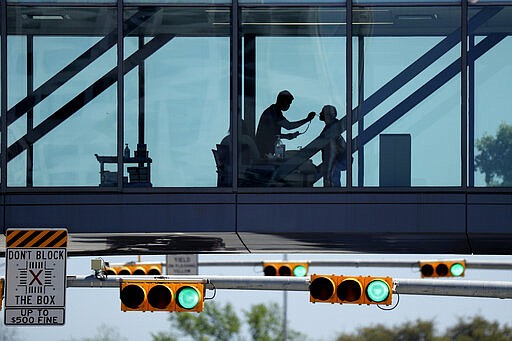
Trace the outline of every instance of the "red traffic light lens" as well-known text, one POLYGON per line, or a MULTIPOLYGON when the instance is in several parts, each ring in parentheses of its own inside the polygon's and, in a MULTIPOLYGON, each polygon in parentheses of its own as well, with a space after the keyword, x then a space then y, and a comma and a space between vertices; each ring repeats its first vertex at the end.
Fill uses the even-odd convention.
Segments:
POLYGON ((420 270, 422 275, 425 277, 431 277, 434 273, 434 269, 432 265, 430 264, 426 264, 422 265, 420 270))
POLYGON ((277 274, 277 269, 272 265, 268 265, 264 267, 264 275, 267 276, 276 276, 277 274))
POLYGON ((144 301, 145 297, 145 292, 142 287, 138 285, 131 284, 126 286, 121 290, 120 297, 122 303, 127 307, 131 309, 135 309, 139 308, 144 301))
POLYGON ((447 264, 441 263, 436 266, 436 272, 438 276, 447 276, 449 271, 447 264))
POLYGON ((155 285, 149 289, 148 294, 148 303, 153 307, 157 309, 166 309, 173 299, 173 295, 171 290, 167 286, 161 285, 155 285))
POLYGON ((282 276, 290 276, 292 275, 292 271, 290 267, 288 265, 284 265, 279 267, 279 275, 282 276))
POLYGON ((331 298, 334 293, 334 283, 328 278, 323 277, 319 277, 314 279, 311 283, 309 287, 310 294, 312 298, 319 300, 327 300, 331 298))
POLYGON ((338 298, 342 301, 346 301, 351 302, 356 301, 360 299, 362 294, 362 286, 360 282, 354 279, 349 278, 342 281, 337 289, 337 294, 338 298))

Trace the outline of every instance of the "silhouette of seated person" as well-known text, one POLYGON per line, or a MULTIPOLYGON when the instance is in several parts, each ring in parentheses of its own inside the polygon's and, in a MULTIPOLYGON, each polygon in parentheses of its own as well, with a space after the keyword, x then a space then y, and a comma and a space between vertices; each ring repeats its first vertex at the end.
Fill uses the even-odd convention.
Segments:
POLYGON ((299 134, 299 132, 288 133, 284 134, 281 133, 281 127, 290 130, 295 129, 311 121, 315 117, 315 112, 310 112, 306 118, 298 121, 291 122, 283 116, 283 112, 288 110, 294 98, 290 92, 286 90, 282 90, 278 95, 275 103, 269 106, 262 114, 259 121, 255 138, 255 141, 261 156, 265 157, 269 154, 274 154, 274 147, 277 140, 277 136, 280 135, 282 139, 295 139, 299 134))
MULTIPOLYGON (((238 136, 238 141, 241 147, 241 165, 249 165, 255 162, 260 161, 261 157, 258 149, 254 140, 250 135, 245 123, 244 120, 240 120, 241 131, 241 135, 238 136)), ((220 144, 229 146, 231 151, 231 137, 229 133, 222 140, 220 144)))
POLYGON ((339 120, 336 118, 337 114, 336 108, 331 105, 325 105, 319 115, 319 119, 325 123, 325 126, 320 135, 329 141, 325 145, 321 150, 322 158, 321 173, 323 177, 323 187, 341 187, 341 172, 347 170, 347 164, 346 160, 347 156, 347 151, 346 142, 342 136, 342 127, 339 120))
MULTIPOLYGON (((238 137, 238 142, 240 147, 239 162, 239 172, 241 181, 241 185, 244 185, 244 180, 247 176, 248 168, 255 163, 261 162, 261 156, 254 140, 251 136, 244 121, 245 120, 240 120, 241 133, 238 137)), ((231 157, 232 159, 231 137, 230 133, 224 137, 219 145, 217 145, 217 150, 223 150, 220 154, 225 155, 222 159, 222 171, 231 174, 232 166, 231 157)), ((230 182, 228 186, 232 185, 230 182)), ((219 185, 219 187, 225 187, 219 185)), ((230 179, 231 175, 229 175, 230 179)))

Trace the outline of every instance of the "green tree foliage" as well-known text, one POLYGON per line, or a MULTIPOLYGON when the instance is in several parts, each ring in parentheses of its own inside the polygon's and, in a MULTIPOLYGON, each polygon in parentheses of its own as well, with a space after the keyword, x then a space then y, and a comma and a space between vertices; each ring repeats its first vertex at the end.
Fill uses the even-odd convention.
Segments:
POLYGON ((491 322, 478 315, 472 318, 459 318, 458 322, 455 326, 451 327, 442 335, 435 335, 436 330, 433 321, 416 320, 415 322, 407 322, 391 328, 379 324, 374 326, 361 328, 354 333, 343 334, 339 335, 336 341, 371 341, 375 340, 384 341, 512 341, 512 328, 507 325, 501 326, 496 322, 491 322))
POLYGON ((398 326, 391 328, 379 324, 374 326, 361 328, 354 334, 341 334, 335 341, 367 341, 371 340, 392 341, 429 341, 440 340, 433 337, 434 333, 434 323, 431 321, 416 320, 415 322, 406 322, 398 326))
MULTIPOLYGON (((170 314, 171 327, 180 335, 176 336, 172 333, 161 332, 157 334, 152 334, 153 341, 172 341, 183 340, 178 336, 181 335, 199 341, 221 341, 248 340, 244 337, 242 327, 242 321, 229 303, 223 306, 213 302, 209 302, 205 306, 204 311, 199 314, 193 313, 174 313, 170 314)), ((257 341, 280 341, 283 339, 282 330, 282 312, 278 304, 274 303, 264 304, 253 305, 248 311, 244 311, 243 314, 249 330, 250 340, 257 341)), ((304 335, 292 330, 288 331, 288 340, 296 340, 303 339, 304 335)))
POLYGON ((480 153, 475 156, 475 165, 478 170, 485 174, 485 181, 488 186, 512 186, 512 126, 502 122, 499 127, 495 136, 486 134, 481 138, 476 141, 476 147, 480 153))
POLYGON ((512 341, 512 327, 507 325, 501 326, 496 322, 491 322, 486 320, 481 316, 477 316, 467 319, 459 318, 458 323, 447 331, 446 336, 450 341, 512 341))
POLYGON ((252 339, 256 341, 274 341, 282 340, 283 337, 282 332, 283 331, 282 324, 282 314, 278 304, 276 303, 271 303, 267 305, 261 304, 253 305, 250 310, 244 312, 252 339))
POLYGON ((81 341, 126 341, 127 339, 126 338, 121 336, 118 331, 114 328, 105 324, 101 324, 98 328, 95 335, 88 337, 77 339, 72 338, 71 341, 76 341, 74 340, 81 341))
POLYGON ((4 326, 3 321, 0 321, 0 341, 19 341, 23 339, 18 335, 17 330, 17 329, 12 328, 8 328, 4 326))
MULTIPOLYGON (((181 333, 195 340, 202 341, 227 341, 234 340, 239 333, 241 324, 239 318, 234 310, 232 305, 228 303, 224 306, 213 304, 206 305, 204 311, 199 314, 195 313, 180 313, 170 314, 171 325, 181 333)), ((153 341, 172 341, 176 339, 171 335, 167 335, 163 332, 153 336, 153 341)))

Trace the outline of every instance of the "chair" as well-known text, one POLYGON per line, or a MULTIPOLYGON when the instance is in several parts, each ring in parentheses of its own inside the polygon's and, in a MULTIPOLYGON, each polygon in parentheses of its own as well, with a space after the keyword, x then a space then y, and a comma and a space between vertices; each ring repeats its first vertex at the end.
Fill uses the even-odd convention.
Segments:
POLYGON ((217 187, 231 187, 232 183, 232 169, 231 162, 230 149, 228 145, 217 144, 216 147, 218 149, 211 149, 215 160, 217 171, 217 187))

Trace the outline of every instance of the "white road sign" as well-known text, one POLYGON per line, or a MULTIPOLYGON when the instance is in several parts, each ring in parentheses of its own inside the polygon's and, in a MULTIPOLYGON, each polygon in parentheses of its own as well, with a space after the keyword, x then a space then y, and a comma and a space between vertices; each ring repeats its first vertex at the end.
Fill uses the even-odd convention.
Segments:
MULTIPOLYGON (((4 324, 9 325, 63 325, 65 317, 66 268, 67 252, 66 247, 6 247, 5 313, 4 324)), ((26 238, 39 234, 42 236, 33 243, 24 245, 33 245, 42 244, 41 240, 53 238, 53 230, 37 231, 37 233, 28 234, 26 238)), ((6 239, 6 246, 10 245, 9 233, 6 239)))
POLYGON ((176 254, 174 255, 167 255, 166 259, 167 263, 167 275, 198 275, 198 254, 176 254))

